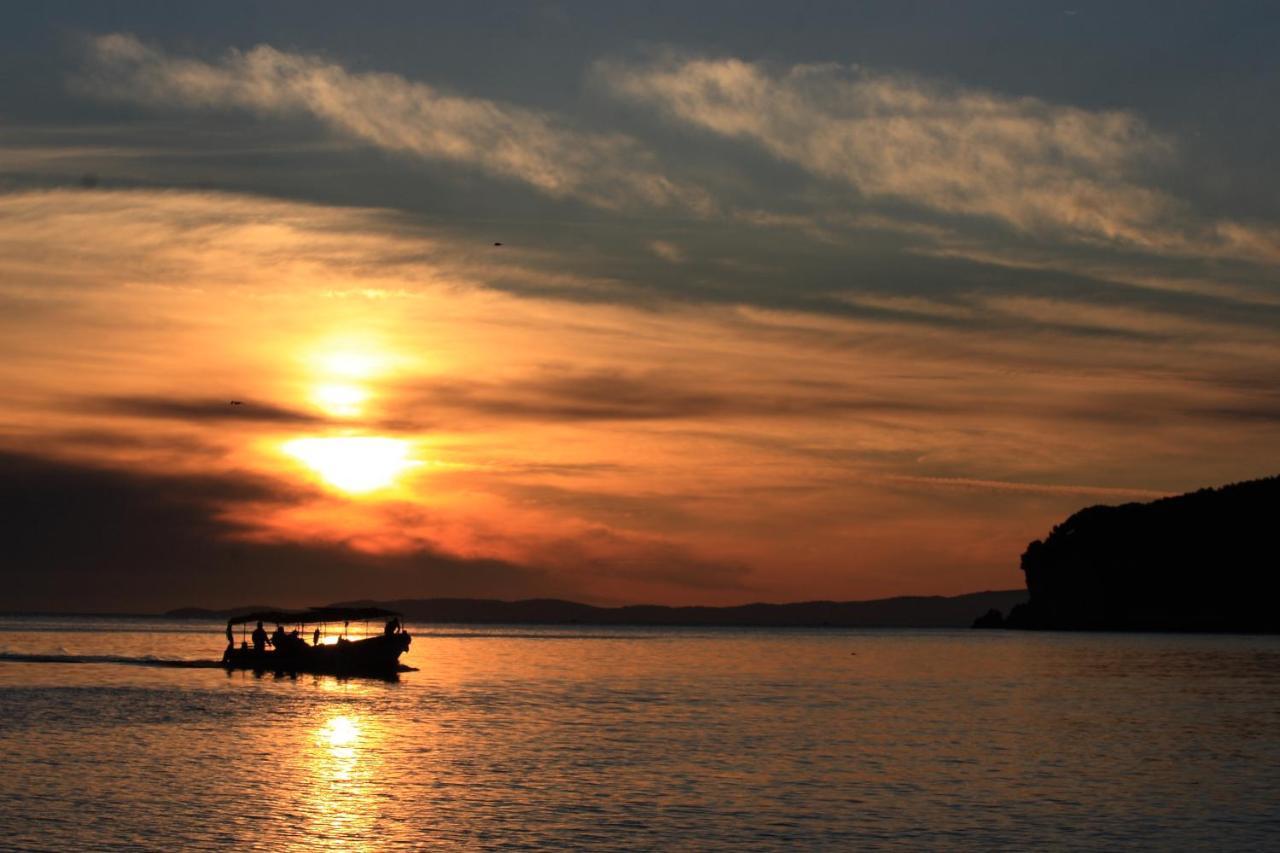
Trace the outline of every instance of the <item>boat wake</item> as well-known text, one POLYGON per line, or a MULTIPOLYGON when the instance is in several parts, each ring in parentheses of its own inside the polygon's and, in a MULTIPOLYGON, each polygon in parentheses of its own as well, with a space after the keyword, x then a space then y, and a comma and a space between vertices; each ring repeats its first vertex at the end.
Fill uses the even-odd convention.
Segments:
MULTIPOLYGON (((107 664, 189 669, 212 668, 223 669, 226 665, 221 661, 207 660, 162 659, 151 656, 134 657, 110 655, 87 655, 48 653, 18 653, 0 652, 0 662, 72 664, 107 664)), ((418 668, 399 663, 396 672, 417 672, 418 668)), ((264 669, 272 669, 269 665, 264 669)))
POLYGON ((74 664, 116 664, 157 667, 178 668, 219 668, 224 665, 219 661, 203 660, 164 659, 150 656, 83 655, 67 654, 17 653, 0 652, 0 662, 51 663, 74 664))

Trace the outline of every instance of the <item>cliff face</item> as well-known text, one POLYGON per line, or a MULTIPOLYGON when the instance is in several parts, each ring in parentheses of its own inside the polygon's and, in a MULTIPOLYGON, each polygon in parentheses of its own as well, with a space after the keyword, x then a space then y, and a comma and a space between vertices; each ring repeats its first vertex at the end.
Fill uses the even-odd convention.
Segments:
POLYGON ((1006 625, 1017 628, 1131 630, 1280 632, 1280 582, 1280 476, 1138 504, 1091 507, 1076 513, 1054 529, 1046 540, 1032 542, 1021 559, 1030 601, 1012 610, 1006 625))

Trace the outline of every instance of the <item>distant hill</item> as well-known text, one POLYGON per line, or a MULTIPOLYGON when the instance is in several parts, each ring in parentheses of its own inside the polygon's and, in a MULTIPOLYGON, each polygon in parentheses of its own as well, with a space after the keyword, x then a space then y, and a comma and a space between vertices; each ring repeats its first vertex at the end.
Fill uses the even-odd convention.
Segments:
POLYGON ((844 602, 822 601, 781 604, 758 603, 724 607, 675 607, 656 605, 601 607, 555 599, 537 599, 517 601, 447 598, 339 602, 331 606, 376 606, 401 611, 409 621, 432 623, 494 624, 558 624, 597 625, 789 627, 908 627, 931 628, 968 627, 975 613, 991 608, 1006 609, 1026 600, 1025 590, 979 592, 960 596, 897 597, 877 600, 844 602))
MULTIPOLYGON (((1280 476, 1143 503, 1084 508, 1053 529, 1045 540, 1031 542, 1021 560, 1030 600, 1012 611, 1003 626, 1015 628, 1180 631, 1280 632, 1280 611, 1277 554, 1280 513, 1280 476)), ((989 614, 981 627, 997 627, 1003 621, 989 614)))
POLYGON ((279 610, 280 608, 264 605, 248 605, 233 608, 220 610, 197 607, 183 607, 167 611, 162 615, 168 618, 183 619, 229 619, 251 613, 279 610))

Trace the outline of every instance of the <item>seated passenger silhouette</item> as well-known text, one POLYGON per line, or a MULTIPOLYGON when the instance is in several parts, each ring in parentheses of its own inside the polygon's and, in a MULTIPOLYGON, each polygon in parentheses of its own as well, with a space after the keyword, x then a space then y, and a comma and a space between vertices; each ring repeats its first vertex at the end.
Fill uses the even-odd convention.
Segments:
POLYGON ((389 637, 396 633, 400 629, 401 625, 400 621, 398 617, 394 617, 386 623, 385 630, 385 635, 389 637))
POLYGON ((258 621, 256 628, 252 633, 253 644, 255 653, 260 654, 264 653, 267 640, 267 635, 264 629, 262 621, 258 621))
POLYGON ((281 624, 277 624, 276 630, 272 634, 271 642, 277 652, 282 652, 287 648, 288 638, 286 632, 281 624))

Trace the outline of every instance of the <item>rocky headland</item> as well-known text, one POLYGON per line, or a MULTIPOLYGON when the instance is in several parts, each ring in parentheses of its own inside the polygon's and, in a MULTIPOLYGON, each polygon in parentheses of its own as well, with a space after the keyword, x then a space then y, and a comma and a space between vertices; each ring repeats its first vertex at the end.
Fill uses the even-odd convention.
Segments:
POLYGON ((1277 600, 1277 543, 1280 538, 1280 477, 1270 477, 1143 503, 1084 508, 1053 529, 1047 539, 1031 542, 1021 559, 1029 601, 1013 608, 1006 617, 996 609, 979 618, 973 627, 1066 630, 1168 631, 1280 633, 1280 604, 1277 600))

